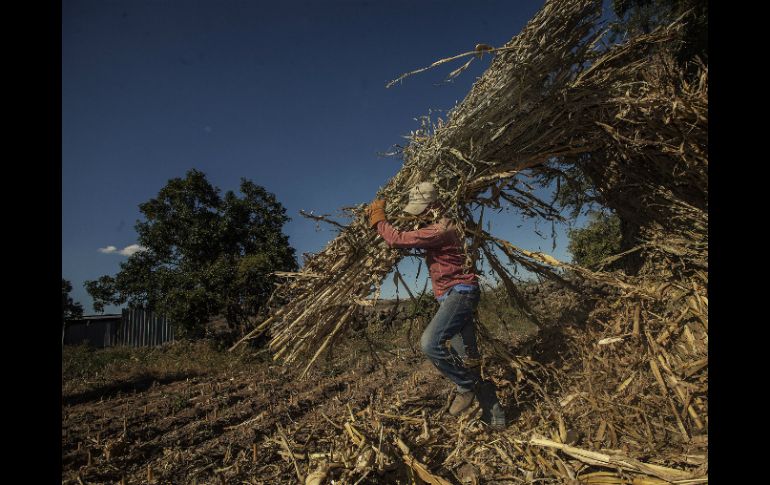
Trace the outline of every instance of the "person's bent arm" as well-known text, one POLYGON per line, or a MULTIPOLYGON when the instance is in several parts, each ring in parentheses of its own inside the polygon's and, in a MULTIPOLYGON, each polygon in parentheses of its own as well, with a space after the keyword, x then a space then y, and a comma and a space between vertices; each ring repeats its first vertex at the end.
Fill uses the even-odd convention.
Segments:
POLYGON ((439 222, 418 230, 412 231, 399 231, 387 222, 385 214, 385 201, 381 199, 377 199, 370 204, 368 211, 369 226, 375 228, 379 234, 391 248, 419 248, 423 249, 437 247, 443 244, 448 236, 450 229, 444 221, 439 222))
POLYGON ((386 221, 382 220, 377 223, 376 228, 380 235, 390 247, 397 248, 430 248, 439 246, 443 244, 448 229, 443 224, 439 223, 414 231, 399 231, 386 221))

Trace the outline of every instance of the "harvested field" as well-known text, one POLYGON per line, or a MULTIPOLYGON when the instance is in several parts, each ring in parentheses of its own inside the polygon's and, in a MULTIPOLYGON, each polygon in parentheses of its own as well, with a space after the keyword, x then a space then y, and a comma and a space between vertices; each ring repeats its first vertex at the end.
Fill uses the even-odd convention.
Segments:
MULTIPOLYGON (((455 223, 466 231, 469 261, 482 257, 497 278, 504 303, 537 324, 537 336, 524 338, 500 329, 489 315, 482 315, 479 327, 484 376, 494 381, 509 420, 506 430, 492 433, 474 414, 454 419, 445 412, 452 394, 447 383, 412 348, 425 319, 406 320, 395 336, 362 313, 396 264, 410 254, 388 247, 368 226, 363 205, 349 210, 350 224, 332 221, 340 234, 276 289, 271 308, 245 339, 269 340, 260 360, 249 372, 228 370, 173 378, 130 395, 84 391, 64 395, 63 457, 66 483, 173 483, 433 483, 707 484, 708 480, 708 67, 700 64, 688 78, 660 47, 675 41, 679 21, 601 51, 600 2, 585 0, 549 0, 524 30, 494 52, 492 64, 448 118, 413 134, 400 172, 375 195, 386 200, 390 219, 401 229, 414 222, 397 215, 407 196, 401 188, 432 180, 455 223), (612 260, 633 255, 639 262, 632 271, 589 269, 521 248, 492 234, 468 206, 496 211, 505 200, 526 215, 550 222, 561 218, 553 206, 535 197, 529 179, 563 177, 578 168, 601 196, 601 202, 637 229, 637 245, 612 260), (524 285, 512 277, 510 268, 522 268, 548 282, 540 286, 524 285)), ((245 354, 240 342, 231 348, 233 359, 245 354)))
MULTIPOLYGON (((248 370, 228 370, 237 359, 206 371, 201 365, 181 372, 160 372, 128 378, 121 373, 120 386, 108 378, 87 384, 74 378, 64 384, 62 437, 63 483, 132 483, 298 483, 297 471, 303 478, 314 469, 319 459, 333 457, 341 464, 355 462, 356 447, 349 446, 346 426, 360 430, 375 420, 390 428, 451 430, 459 421, 445 413, 451 388, 427 360, 411 349, 403 335, 371 335, 373 345, 379 349, 380 363, 372 358, 363 339, 355 338, 330 362, 312 372, 309 380, 298 380, 299 369, 286 369, 263 358, 247 364, 248 370)), ((409 483, 405 469, 396 461, 386 464, 359 483, 409 483)), ((330 476, 354 478, 356 474, 341 467, 331 471, 330 476)), ((191 347, 201 353, 211 353, 203 343, 191 347)), ((177 353, 170 347, 189 345, 180 342, 157 352, 177 353)), ((484 439, 487 434, 478 428, 474 439, 484 439)))
MULTIPOLYGON (((643 467, 624 454, 635 444, 636 431, 610 415, 614 400, 633 409, 638 405, 631 392, 608 394, 591 405, 606 413, 598 424, 581 404, 593 396, 562 391, 559 402, 544 401, 540 393, 551 387, 547 377, 568 365, 569 341, 587 330, 580 318, 580 293, 568 294, 548 282, 524 292, 533 309, 551 302, 552 312, 543 316, 543 328, 533 336, 525 322, 513 322, 513 331, 495 324, 494 295, 488 293, 479 316, 495 336, 507 338, 505 349, 516 355, 512 362, 485 343, 485 371, 497 384, 510 424, 504 432, 490 432, 478 420, 480 410, 456 419, 446 413, 453 389, 413 345, 425 322, 401 320, 397 326, 377 325, 351 332, 343 342, 300 380, 301 368, 284 367, 271 361, 267 352, 250 349, 230 354, 214 349, 204 342, 192 344, 181 342, 160 349, 104 350, 92 368, 81 364, 87 358, 75 353, 78 372, 69 369, 64 383, 62 441, 63 483, 196 483, 201 484, 250 483, 413 483, 421 473, 427 483, 528 483, 552 458, 585 483, 668 483, 630 473, 630 466, 643 467), (572 453, 598 448, 619 453, 598 457, 633 465, 611 464, 611 472, 567 455, 557 456, 550 447, 572 444, 572 453), (540 437, 543 449, 529 442, 533 419, 540 437), (312 473, 326 470, 326 481, 307 481, 312 473), (179 355, 191 356, 176 369, 167 364, 180 361, 179 355), (399 446, 399 439, 411 452, 406 456, 399 446), (554 421, 541 421, 542 412, 554 421)), ((680 442, 676 428, 650 415, 651 436, 680 442)), ((688 442, 690 462, 704 461, 707 442, 703 439, 688 442)), ((556 467, 551 478, 540 483, 565 483, 556 467)), ((617 344, 600 344, 599 359, 617 344)), ((598 388, 616 388, 615 383, 591 382, 598 388)), ((657 451, 652 443, 646 452, 652 457, 657 451)), ((641 417, 641 440, 647 433, 641 417)), ((646 465, 666 466, 656 459, 646 465)))

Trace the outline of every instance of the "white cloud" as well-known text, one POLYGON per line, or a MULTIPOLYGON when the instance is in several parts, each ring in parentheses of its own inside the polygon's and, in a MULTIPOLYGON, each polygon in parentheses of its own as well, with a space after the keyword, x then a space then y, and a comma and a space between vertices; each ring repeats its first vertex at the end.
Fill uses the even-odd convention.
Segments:
POLYGON ((111 245, 103 248, 99 248, 98 251, 105 254, 119 254, 125 256, 130 256, 138 252, 147 249, 142 246, 137 244, 133 244, 119 250, 114 246, 111 245))
POLYGON ((132 244, 119 251, 119 254, 126 256, 130 256, 137 252, 145 250, 146 248, 137 244, 132 244))

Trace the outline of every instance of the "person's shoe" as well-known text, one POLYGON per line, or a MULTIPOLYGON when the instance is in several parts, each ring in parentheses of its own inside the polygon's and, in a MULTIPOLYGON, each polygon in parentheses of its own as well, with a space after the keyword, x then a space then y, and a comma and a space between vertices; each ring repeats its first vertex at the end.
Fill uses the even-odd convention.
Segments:
POLYGON ((498 403, 493 406, 490 412, 490 416, 488 421, 488 425, 493 429, 497 430, 501 430, 505 429, 506 423, 505 413, 504 412, 498 403))
POLYGON ((480 420, 494 430, 501 430, 505 429, 506 423, 506 419, 505 414, 499 403, 496 403, 489 408, 483 408, 480 420))
POLYGON ((486 381, 479 385, 478 397, 482 410, 481 421, 496 430, 501 430, 505 428, 506 423, 505 414, 497 398, 494 384, 490 382, 486 381))
POLYGON ((450 406, 448 411, 451 416, 458 416, 464 411, 472 404, 476 394, 472 391, 467 391, 460 393, 458 392, 450 406))

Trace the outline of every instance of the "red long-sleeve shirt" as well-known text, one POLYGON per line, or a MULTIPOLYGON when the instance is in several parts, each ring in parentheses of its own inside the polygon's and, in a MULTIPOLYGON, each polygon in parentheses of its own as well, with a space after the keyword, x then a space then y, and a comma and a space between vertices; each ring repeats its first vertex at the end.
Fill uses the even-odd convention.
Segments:
POLYGON ((420 248, 426 250, 426 263, 429 269, 434 294, 436 298, 440 297, 453 286, 459 284, 478 285, 478 278, 476 274, 468 271, 464 268, 465 258, 463 250, 463 242, 456 226, 449 225, 449 219, 443 219, 439 222, 418 230, 401 232, 396 229, 386 221, 380 221, 376 227, 378 232, 388 245, 395 248, 420 248))

